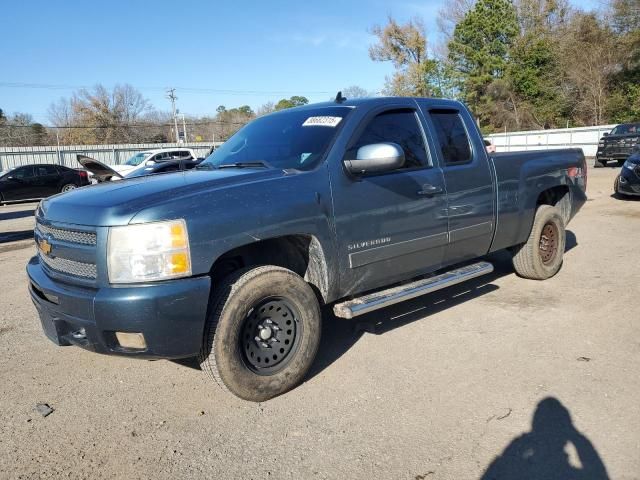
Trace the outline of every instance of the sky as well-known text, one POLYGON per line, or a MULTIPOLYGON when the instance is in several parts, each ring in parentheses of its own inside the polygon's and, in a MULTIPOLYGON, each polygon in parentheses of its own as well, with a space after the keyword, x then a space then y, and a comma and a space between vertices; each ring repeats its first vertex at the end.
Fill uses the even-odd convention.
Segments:
MULTIPOLYGON (((214 115, 218 104, 230 108, 247 104, 255 109, 266 102, 302 94, 312 102, 333 98, 338 90, 354 84, 373 92, 382 90, 386 76, 393 72, 392 64, 370 61, 367 48, 376 40, 369 32, 373 25, 383 25, 390 14, 402 22, 416 15, 424 20, 430 43, 437 42, 436 14, 446 0, 418 1, 349 0, 299 1, 288 0, 238 1, 194 0, 169 1, 113 0, 100 2, 69 0, 4 2, 0 16, 0 108, 7 114, 18 112, 30 113, 36 121, 49 125, 48 106, 61 97, 68 97, 77 87, 89 87, 100 83, 110 88, 119 83, 129 83, 140 91, 156 109, 167 111, 171 108, 164 91, 170 87, 176 88, 177 108, 187 115, 214 115)), ((595 7, 601 0, 573 1, 585 8, 595 7)))

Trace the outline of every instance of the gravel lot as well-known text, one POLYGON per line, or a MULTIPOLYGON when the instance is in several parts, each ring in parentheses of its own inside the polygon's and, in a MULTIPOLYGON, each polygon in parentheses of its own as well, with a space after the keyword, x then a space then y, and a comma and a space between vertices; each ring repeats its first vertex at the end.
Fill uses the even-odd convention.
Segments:
MULTIPOLYGON (((589 201, 570 225, 564 266, 557 276, 543 283, 516 278, 505 255, 495 255, 496 274, 351 321, 335 319, 327 312, 320 356, 307 382, 288 394, 263 404, 247 403, 221 392, 189 362, 141 361, 95 355, 76 348, 58 348, 45 338, 28 295, 24 267, 34 247, 0 252, 0 478, 282 478, 383 479, 586 478, 640 479, 640 320, 638 310, 640 251, 640 201, 612 199, 611 189, 617 169, 590 169, 589 201), (55 411, 45 418, 35 410, 37 403, 48 403, 55 411)), ((1 207, 0 218, 10 211, 1 207)))

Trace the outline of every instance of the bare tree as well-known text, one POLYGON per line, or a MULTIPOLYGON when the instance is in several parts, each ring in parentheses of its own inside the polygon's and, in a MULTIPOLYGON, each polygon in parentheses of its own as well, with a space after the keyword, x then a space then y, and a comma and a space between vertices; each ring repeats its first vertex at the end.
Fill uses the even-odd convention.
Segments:
POLYGON ((579 13, 564 38, 562 56, 563 66, 568 80, 571 84, 575 101, 575 114, 583 124, 599 125, 604 121, 606 104, 610 88, 611 76, 620 67, 619 56, 615 43, 615 38, 609 28, 601 25, 595 15, 579 13))
POLYGON ((411 96, 429 96, 431 90, 428 80, 429 75, 435 66, 434 61, 428 58, 426 34, 423 22, 418 18, 413 18, 403 25, 399 24, 390 16, 387 25, 383 26, 375 25, 371 31, 378 39, 377 43, 370 46, 369 51, 370 58, 375 61, 390 61, 396 69, 394 75, 386 80, 385 93, 390 95, 411 96))
POLYGON ((436 20, 437 25, 440 32, 443 36, 445 40, 445 45, 452 38, 455 27, 475 5, 476 0, 451 0, 446 2, 439 10, 436 20))
POLYGON ((341 90, 344 97, 348 99, 363 98, 375 96, 375 93, 369 92, 365 89, 356 85, 352 85, 341 90))

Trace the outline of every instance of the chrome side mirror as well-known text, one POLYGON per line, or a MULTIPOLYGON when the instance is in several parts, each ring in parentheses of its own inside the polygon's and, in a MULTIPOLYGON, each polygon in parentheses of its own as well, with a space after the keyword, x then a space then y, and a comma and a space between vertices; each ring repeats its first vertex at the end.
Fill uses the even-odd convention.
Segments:
POLYGON ((405 155, 403 149, 397 144, 389 142, 387 143, 379 143, 366 145, 359 148, 356 154, 356 159, 344 161, 345 166, 349 172, 355 175, 374 173, 381 173, 398 169, 405 165, 405 155))

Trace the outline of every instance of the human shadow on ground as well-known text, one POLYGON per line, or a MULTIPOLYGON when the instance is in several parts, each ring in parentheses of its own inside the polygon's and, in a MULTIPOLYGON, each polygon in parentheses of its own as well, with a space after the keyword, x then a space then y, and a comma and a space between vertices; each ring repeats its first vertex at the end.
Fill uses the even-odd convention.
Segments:
POLYGON ((607 480, 609 477, 605 466, 592 443, 580 432, 574 426, 568 409, 557 398, 549 397, 540 401, 533 415, 531 431, 514 439, 499 456, 494 459, 483 474, 480 480, 607 480))

